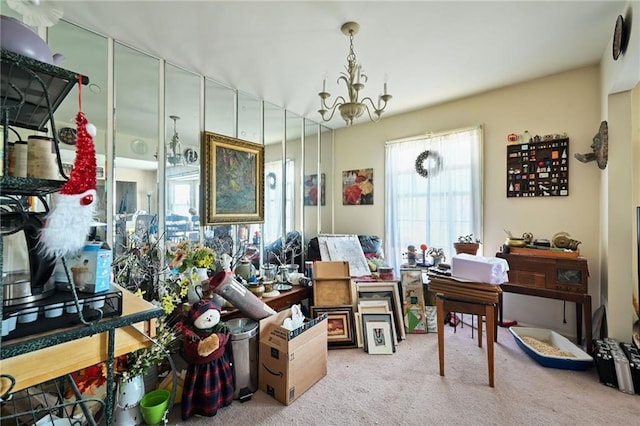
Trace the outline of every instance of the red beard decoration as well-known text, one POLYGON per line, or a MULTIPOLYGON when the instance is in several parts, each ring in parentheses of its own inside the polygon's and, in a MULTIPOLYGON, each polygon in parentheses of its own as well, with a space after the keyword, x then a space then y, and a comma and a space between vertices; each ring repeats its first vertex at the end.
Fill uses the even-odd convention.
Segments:
POLYGON ((58 194, 54 195, 54 206, 45 219, 45 224, 41 232, 41 249, 45 255, 58 257, 70 255, 74 255, 84 247, 93 220, 97 203, 96 180, 96 156, 93 138, 96 133, 96 128, 88 122, 83 112, 81 110, 76 117, 77 131, 76 156, 69 180, 64 185, 58 194))

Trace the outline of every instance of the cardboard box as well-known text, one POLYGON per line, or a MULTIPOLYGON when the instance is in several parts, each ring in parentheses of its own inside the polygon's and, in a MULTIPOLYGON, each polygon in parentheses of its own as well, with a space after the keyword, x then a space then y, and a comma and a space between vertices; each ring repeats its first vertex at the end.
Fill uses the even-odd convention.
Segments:
POLYGON ((110 282, 112 261, 112 251, 107 243, 103 242, 88 242, 84 247, 80 259, 80 263, 85 263, 89 271, 88 277, 85 283, 85 291, 96 293, 109 290, 110 286, 110 282))
POLYGON ((476 256, 468 254, 457 254, 452 257, 451 266, 451 275, 454 277, 468 280, 478 282, 494 284, 498 285, 508 281, 507 271, 510 269, 505 259, 494 257, 490 257, 476 256))
POLYGON ((353 305, 355 300, 355 290, 352 284, 349 269, 349 263, 345 261, 316 261, 314 264, 313 301, 313 305, 319 307, 329 307, 336 306, 353 305))
POLYGON ((327 374, 327 319, 325 315, 306 323, 298 329, 290 331, 281 326, 284 319, 291 316, 291 309, 287 309, 260 321, 259 368, 258 380, 259 389, 286 405, 289 405, 327 374))

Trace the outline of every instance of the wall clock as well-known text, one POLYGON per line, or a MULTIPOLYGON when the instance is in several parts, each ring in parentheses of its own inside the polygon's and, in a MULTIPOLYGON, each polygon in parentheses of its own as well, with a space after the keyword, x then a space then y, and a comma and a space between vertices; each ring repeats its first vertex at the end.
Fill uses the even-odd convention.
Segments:
POLYGON ((626 47, 626 28, 624 18, 620 14, 616 20, 613 36, 612 51, 613 59, 617 60, 624 51, 626 47))

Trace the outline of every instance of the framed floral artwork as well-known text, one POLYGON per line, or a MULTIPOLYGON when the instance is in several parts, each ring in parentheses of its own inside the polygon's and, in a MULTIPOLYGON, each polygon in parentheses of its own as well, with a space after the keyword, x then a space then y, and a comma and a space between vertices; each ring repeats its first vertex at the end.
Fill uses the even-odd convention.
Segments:
POLYGON ((373 205, 374 184, 373 183, 373 171, 372 167, 367 169, 351 170, 343 171, 342 174, 343 201, 343 205, 373 205))
POLYGON ((326 174, 322 173, 319 180, 317 174, 309 175, 304 175, 304 206, 317 206, 319 200, 321 205, 325 205, 325 175, 326 174))

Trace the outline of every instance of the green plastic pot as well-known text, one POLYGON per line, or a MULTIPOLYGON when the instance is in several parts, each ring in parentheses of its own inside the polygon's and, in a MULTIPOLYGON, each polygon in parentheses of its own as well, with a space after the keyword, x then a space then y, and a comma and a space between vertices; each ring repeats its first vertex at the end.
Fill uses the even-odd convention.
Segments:
POLYGON ((161 422, 168 405, 170 397, 170 391, 165 389, 157 389, 146 394, 140 402, 140 407, 143 419, 147 425, 155 425, 161 422))

